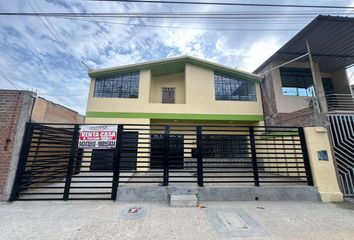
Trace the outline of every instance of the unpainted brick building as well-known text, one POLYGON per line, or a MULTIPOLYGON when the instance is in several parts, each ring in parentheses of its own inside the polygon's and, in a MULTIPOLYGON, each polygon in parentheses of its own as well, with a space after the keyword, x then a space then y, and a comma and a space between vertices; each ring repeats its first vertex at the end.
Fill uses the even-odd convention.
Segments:
POLYGON ((59 105, 37 96, 36 93, 29 91, 7 90, 0 90, 0 200, 4 201, 8 200, 16 173, 17 166, 26 125, 29 122, 65 123, 83 123, 84 117, 76 112, 63 106, 59 105))

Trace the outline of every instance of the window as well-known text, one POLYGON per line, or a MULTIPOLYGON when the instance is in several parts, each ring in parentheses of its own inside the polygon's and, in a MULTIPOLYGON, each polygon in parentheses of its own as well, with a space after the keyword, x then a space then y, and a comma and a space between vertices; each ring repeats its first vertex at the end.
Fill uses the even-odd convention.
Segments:
POLYGON ((280 72, 282 85, 282 91, 284 95, 293 96, 312 96, 314 93, 313 79, 312 74, 310 69, 288 68, 280 68, 280 72))
POLYGON ((165 87, 162 88, 161 103, 175 103, 175 88, 163 88, 165 87))
POLYGON ((109 76, 97 78, 95 82, 94 97, 103 98, 138 98, 139 86, 139 72, 133 72, 135 73, 120 74, 109 76))
POLYGON ((233 77, 224 75, 217 73, 214 74, 215 92, 215 99, 218 100, 244 101, 256 101, 256 93, 255 82, 247 80, 240 79, 233 77))

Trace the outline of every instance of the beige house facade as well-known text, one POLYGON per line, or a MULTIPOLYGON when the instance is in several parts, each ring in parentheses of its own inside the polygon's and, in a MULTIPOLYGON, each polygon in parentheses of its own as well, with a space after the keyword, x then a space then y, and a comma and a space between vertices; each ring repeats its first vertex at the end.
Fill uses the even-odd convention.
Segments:
POLYGON ((253 74, 188 56, 174 58, 157 61, 99 70, 90 72, 91 81, 85 123, 132 123, 147 124, 160 123, 219 124, 231 124, 258 125, 263 123, 263 117, 262 100, 260 90, 259 77, 253 74), (130 81, 128 85, 122 85, 123 81, 130 81))

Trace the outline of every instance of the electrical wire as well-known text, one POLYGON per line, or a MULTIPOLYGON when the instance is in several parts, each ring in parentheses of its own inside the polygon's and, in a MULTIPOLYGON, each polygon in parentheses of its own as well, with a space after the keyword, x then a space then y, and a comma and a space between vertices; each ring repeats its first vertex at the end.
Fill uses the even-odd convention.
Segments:
MULTIPOLYGON (((0 12, 0 15, 5 16, 35 16, 58 17, 109 17, 132 18, 197 18, 204 19, 202 18, 231 19, 277 19, 281 18, 290 19, 307 19, 312 18, 319 15, 319 13, 292 13, 287 11, 282 13, 249 13, 227 12, 210 12, 206 13, 202 12, 133 12, 129 13, 123 12, 60 12, 40 12, 42 13, 34 12, 0 12)), ((332 14, 341 15, 352 14, 349 12, 329 12, 325 14, 332 14)))
POLYGON ((310 5, 288 4, 272 4, 250 3, 245 3, 223 2, 219 2, 185 1, 173 1, 167 0, 163 1, 159 0, 78 0, 80 1, 105 2, 126 2, 137 3, 160 4, 171 4, 194 5, 211 5, 228 6, 232 6, 255 7, 275 7, 298 8, 311 8, 334 9, 354 9, 354 7, 349 6, 331 5, 310 5))
POLYGON ((63 19, 67 19, 77 21, 82 21, 98 23, 105 23, 109 24, 126 25, 130 26, 149 27, 161 28, 188 29, 209 30, 213 30, 228 31, 226 30, 235 31, 298 31, 301 29, 275 29, 255 28, 206 28, 196 27, 182 26, 173 26, 159 25, 141 24, 127 23, 119 22, 105 21, 99 20, 85 19, 71 18, 61 17, 57 17, 63 19))
POLYGON ((55 28, 51 23, 48 18, 44 15, 43 16, 47 21, 47 23, 42 19, 41 15, 42 11, 36 2, 34 1, 36 5, 41 13, 38 13, 33 6, 30 1, 31 0, 26 0, 26 1, 32 9, 34 12, 39 18, 45 27, 55 39, 57 43, 61 46, 74 62, 79 62, 81 67, 86 71, 88 69, 82 67, 82 62, 75 57, 69 50, 66 43, 61 37, 59 33, 57 32, 55 28), (51 26, 51 28, 49 27, 50 25, 51 26))
MULTIPOLYGON (((66 94, 48 94, 40 92, 38 92, 36 93, 40 95, 51 96, 61 96, 70 97, 81 96, 85 96, 88 94, 72 94, 74 95, 66 94)), ((25 90, 21 88, 16 84, 8 78, 4 72, 0 70, 0 76, 10 83, 16 90, 25 90)))
POLYGON ((19 90, 20 88, 20 87, 9 79, 4 72, 0 70, 0 76, 12 85, 15 89, 19 90))

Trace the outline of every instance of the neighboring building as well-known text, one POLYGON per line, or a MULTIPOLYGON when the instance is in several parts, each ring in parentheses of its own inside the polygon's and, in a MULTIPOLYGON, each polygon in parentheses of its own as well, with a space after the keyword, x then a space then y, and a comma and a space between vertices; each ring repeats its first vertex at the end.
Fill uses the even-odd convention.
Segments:
POLYGON ((337 166, 338 177, 341 183, 342 190, 345 196, 354 197, 354 156, 353 152, 354 146, 353 138, 354 120, 354 102, 349 78, 345 69, 354 64, 354 18, 326 16, 318 16, 309 24, 253 72, 262 76, 262 92, 265 121, 266 126, 322 126, 329 127, 337 166))
POLYGON ((265 119, 266 125, 307 126, 321 125, 326 123, 326 113, 341 113, 350 112, 354 113, 354 106, 352 98, 350 82, 346 73, 346 67, 354 64, 354 49, 353 45, 354 33, 354 18, 325 16, 319 16, 308 25, 275 53, 259 67, 253 72, 262 76, 262 88, 265 119), (307 39, 313 59, 313 67, 312 69, 308 55, 301 58, 298 57, 305 55, 308 51, 306 44, 307 39), (319 101, 313 101, 313 95, 319 101), (313 74, 315 77, 315 83, 313 80, 313 74))
POLYGON ((1 134, 0 141, 0 200, 7 200, 12 188, 22 144, 26 123, 30 122, 53 123, 83 123, 84 117, 76 112, 63 106, 54 103, 42 98, 36 96, 36 93, 28 91, 8 90, 0 90, 0 130, 1 134))
POLYGON ((191 124, 238 124, 257 125, 262 124, 263 116, 262 101, 260 91, 259 76, 225 66, 188 56, 166 59, 105 69, 90 72, 91 81, 85 123, 115 123, 168 124, 172 122, 176 124, 186 123, 191 124))

